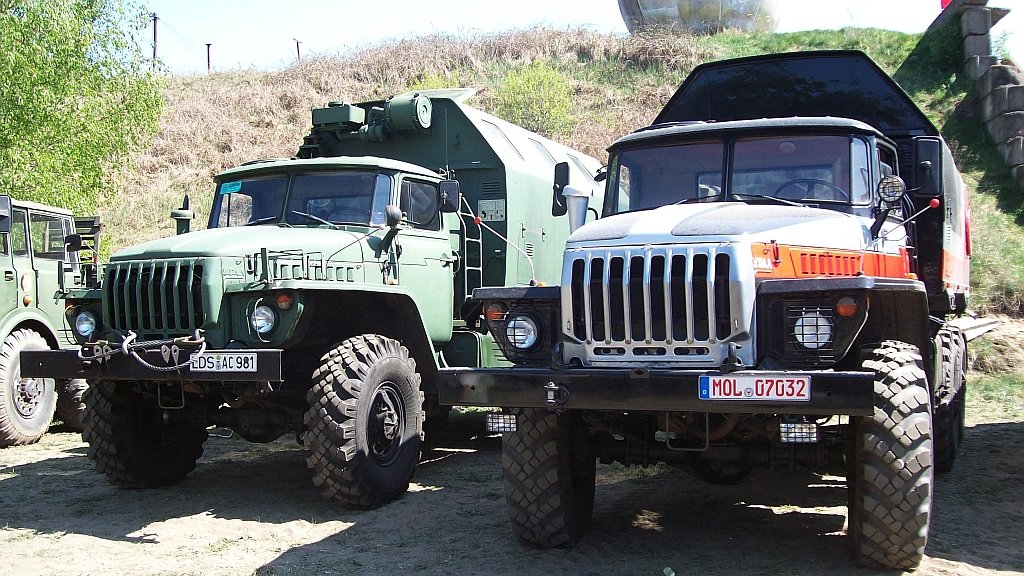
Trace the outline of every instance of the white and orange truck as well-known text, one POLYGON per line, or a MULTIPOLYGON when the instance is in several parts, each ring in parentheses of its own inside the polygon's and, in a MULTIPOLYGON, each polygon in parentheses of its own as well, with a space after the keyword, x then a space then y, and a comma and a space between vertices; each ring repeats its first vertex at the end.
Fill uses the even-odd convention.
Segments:
POLYGON ((943 136, 892 78, 859 51, 819 51, 761 56, 701 64, 690 74, 653 123, 611 144, 600 218, 587 223, 589 189, 568 182, 566 168, 556 169, 553 211, 567 211, 572 233, 566 244, 560 286, 476 289, 482 327, 490 331, 514 367, 452 370, 441 380, 441 403, 504 407, 488 424, 503 435, 504 484, 511 525, 520 542, 543 547, 572 545, 586 532, 593 512, 596 461, 630 464, 668 462, 712 483, 737 483, 759 468, 799 466, 847 473, 850 532, 860 564, 911 570, 921 562, 927 540, 934 472, 951 469, 963 435, 966 339, 949 321, 968 307, 970 246, 967 190, 943 136))

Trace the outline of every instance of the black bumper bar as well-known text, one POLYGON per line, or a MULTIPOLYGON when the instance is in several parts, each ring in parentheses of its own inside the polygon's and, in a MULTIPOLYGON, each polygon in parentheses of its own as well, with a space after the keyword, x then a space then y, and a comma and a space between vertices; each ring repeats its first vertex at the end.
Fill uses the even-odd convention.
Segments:
MULTIPOLYGON (((26 350, 21 353, 21 374, 26 377, 43 377, 59 379, 121 380, 235 382, 281 382, 281 349, 252 349, 206 350, 202 356, 215 357, 219 354, 231 354, 244 353, 253 355, 254 363, 247 363, 246 369, 193 370, 187 365, 173 369, 168 368, 186 360, 187 356, 180 357, 177 363, 172 359, 164 360, 159 350, 153 350, 139 353, 145 363, 133 357, 118 353, 101 360, 80 358, 77 349, 61 350, 26 350)), ((203 362, 212 368, 216 364, 209 362, 203 362)))
MULTIPOLYGON (((704 371, 684 370, 608 369, 577 369, 558 371, 546 369, 512 368, 470 369, 441 369, 439 376, 439 401, 443 405, 485 406, 509 408, 544 407, 564 409, 626 411, 798 414, 817 415, 871 415, 873 411, 873 388, 874 374, 869 372, 799 372, 812 378, 811 395, 808 401, 705 400, 699 398, 699 377, 710 373, 704 371)), ((784 377, 787 373, 742 371, 733 374, 784 377)))

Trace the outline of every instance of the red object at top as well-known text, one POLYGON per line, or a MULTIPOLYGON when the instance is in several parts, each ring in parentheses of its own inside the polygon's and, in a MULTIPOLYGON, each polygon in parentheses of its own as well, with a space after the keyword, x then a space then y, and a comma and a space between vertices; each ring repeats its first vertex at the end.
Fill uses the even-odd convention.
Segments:
POLYGON ((950 4, 952 0, 940 0, 941 4, 941 8, 944 9, 950 4))

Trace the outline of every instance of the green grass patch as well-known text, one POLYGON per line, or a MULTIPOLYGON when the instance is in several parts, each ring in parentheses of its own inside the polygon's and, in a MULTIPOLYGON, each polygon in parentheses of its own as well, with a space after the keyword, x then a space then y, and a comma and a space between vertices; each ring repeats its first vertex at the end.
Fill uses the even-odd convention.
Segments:
POLYGON ((969 422, 1016 421, 1024 420, 1024 377, 1020 374, 1003 374, 1001 375, 982 375, 972 376, 968 382, 967 403, 967 417, 969 422))

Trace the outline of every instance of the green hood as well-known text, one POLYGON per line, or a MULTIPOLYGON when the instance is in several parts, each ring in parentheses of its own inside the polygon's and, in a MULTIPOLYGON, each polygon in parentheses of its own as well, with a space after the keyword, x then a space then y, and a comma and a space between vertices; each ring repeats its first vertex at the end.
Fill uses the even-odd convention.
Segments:
MULTIPOLYGON (((332 260, 362 261, 362 244, 359 239, 365 234, 326 228, 312 228, 265 226, 222 228, 202 230, 155 240, 126 248, 112 255, 111 261, 146 260, 172 258, 207 257, 241 257, 259 252, 263 248, 270 250, 294 250, 299 247, 307 253, 320 252, 332 260), (335 253, 344 248, 342 253, 335 253)), ((385 233, 381 231, 372 235, 378 238, 385 233)), ((376 238, 367 238, 372 244, 376 238)))

